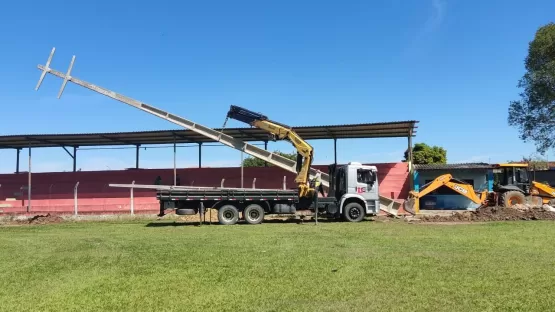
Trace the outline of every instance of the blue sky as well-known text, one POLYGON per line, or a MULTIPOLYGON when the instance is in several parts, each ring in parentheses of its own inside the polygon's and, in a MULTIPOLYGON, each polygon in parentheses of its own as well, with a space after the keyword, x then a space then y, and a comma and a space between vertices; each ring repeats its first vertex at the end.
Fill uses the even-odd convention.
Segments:
MULTIPOLYGON (((230 104, 262 112, 275 120, 294 126, 412 120, 420 121, 416 141, 441 146, 448 150, 448 162, 488 161, 495 162, 521 158, 534 152, 533 144, 520 142, 516 129, 507 126, 507 105, 518 96, 517 83, 523 73, 528 44, 539 26, 554 20, 555 1, 394 0, 386 1, 194 1, 119 2, 102 0, 83 4, 67 1, 26 1, 6 3, 0 13, 3 39, 0 102, 2 114, 1 134, 106 132, 175 129, 175 125, 72 84, 68 85, 62 99, 56 99, 61 80, 48 74, 39 92, 33 90, 40 74, 36 64, 44 64, 52 47, 56 47, 52 68, 65 72, 73 55, 77 55, 72 75, 124 94, 211 127, 221 127, 230 104)), ((338 161, 387 162, 400 160, 407 145, 406 139, 368 139, 338 141, 338 161)), ((103 150, 79 150, 77 166, 83 170, 134 167, 134 149, 103 150)), ((61 148, 33 149, 33 171, 71 170, 71 160, 61 148)), ((240 153, 226 147, 205 147, 202 160, 206 166, 239 165, 240 153)), ((146 167, 171 167, 173 163, 172 147, 141 150, 141 166, 146 167)), ((312 141, 316 150, 315 163, 333 162, 333 143, 329 141, 312 141)), ((178 148, 178 167, 197 165, 197 148, 178 148)), ((14 172, 15 151, 0 149, 0 172, 14 172)), ((270 149, 293 150, 289 143, 270 143, 270 149)), ((27 170, 26 158, 22 158, 21 170, 27 170)), ((231 121, 229 127, 244 125, 231 121)))

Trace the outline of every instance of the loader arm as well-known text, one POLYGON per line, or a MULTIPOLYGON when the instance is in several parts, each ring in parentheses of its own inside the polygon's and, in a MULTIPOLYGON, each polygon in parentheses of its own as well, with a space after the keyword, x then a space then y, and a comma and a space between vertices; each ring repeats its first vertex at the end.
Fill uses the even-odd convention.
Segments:
POLYGON ((267 131, 271 136, 272 140, 286 140, 291 142, 297 151, 297 175, 295 181, 298 184, 300 192, 299 196, 303 197, 309 194, 311 190, 308 185, 310 169, 313 159, 313 147, 305 141, 295 132, 289 127, 268 119, 266 116, 234 105, 232 105, 226 117, 244 122, 252 126, 267 131))
POLYGON ((431 182, 422 186, 422 191, 418 192, 412 190, 409 194, 409 198, 406 202, 405 208, 414 211, 418 212, 419 208, 419 199, 438 189, 443 186, 445 186, 464 196, 474 202, 474 203, 482 205, 486 203, 488 193, 486 190, 477 194, 473 188, 473 186, 465 182, 453 178, 451 174, 445 174, 438 177, 431 182))
POLYGON ((531 181, 532 189, 532 193, 534 188, 538 191, 538 194, 534 194, 534 195, 538 195, 542 197, 543 198, 555 198, 555 188, 549 185, 535 181, 531 181))

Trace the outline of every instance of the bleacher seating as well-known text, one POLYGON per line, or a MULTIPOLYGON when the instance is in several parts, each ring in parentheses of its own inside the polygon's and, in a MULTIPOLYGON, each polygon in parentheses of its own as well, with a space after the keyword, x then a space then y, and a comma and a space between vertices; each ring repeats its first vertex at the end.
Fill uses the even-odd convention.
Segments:
MULTIPOLYGON (((31 213, 44 213, 48 212, 67 213, 73 213, 74 205, 74 188, 78 181, 78 209, 80 214, 101 213, 130 213, 130 189, 108 187, 109 183, 119 183, 130 184, 133 180, 137 184, 153 184, 157 176, 162 177, 162 184, 167 185, 173 184, 173 169, 130 169, 126 170, 41 173, 31 173, 31 213)), ((183 186, 220 186, 221 180, 225 179, 225 187, 241 187, 241 169, 237 167, 226 168, 194 168, 176 169, 183 186)), ((25 171, 18 174, 0 174, 0 214, 25 213, 28 205, 27 195, 28 175, 25 171)), ((380 186, 380 194, 397 199, 401 201, 408 195, 408 172, 406 163, 384 163, 374 165, 378 167, 380 186)), ((277 167, 266 167, 262 168, 244 168, 244 187, 252 187, 253 179, 256 178, 256 188, 282 188, 285 175, 288 188, 295 188, 294 179, 295 175, 277 167)), ((154 213, 158 211, 158 205, 154 191, 141 189, 134 189, 134 209, 136 213, 154 213)), ((314 167, 327 173, 327 166, 316 166, 314 167)))

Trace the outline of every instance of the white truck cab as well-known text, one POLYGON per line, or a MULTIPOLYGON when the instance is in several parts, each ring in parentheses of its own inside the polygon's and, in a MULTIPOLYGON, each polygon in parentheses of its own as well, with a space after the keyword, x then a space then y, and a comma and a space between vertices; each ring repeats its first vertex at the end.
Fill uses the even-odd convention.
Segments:
POLYGON ((377 166, 372 166, 364 165, 358 162, 350 162, 346 165, 340 166, 330 165, 330 187, 328 197, 335 197, 339 210, 333 211, 349 221, 359 221, 363 219, 365 215, 370 215, 377 214, 380 206, 379 201, 379 187, 377 171, 377 166))

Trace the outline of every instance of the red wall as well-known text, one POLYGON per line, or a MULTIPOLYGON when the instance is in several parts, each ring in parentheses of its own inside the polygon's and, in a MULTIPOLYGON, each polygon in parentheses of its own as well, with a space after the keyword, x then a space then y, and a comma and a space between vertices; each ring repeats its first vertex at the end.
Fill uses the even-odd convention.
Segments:
MULTIPOLYGON (((133 169, 129 170, 76 172, 32 173, 31 206, 31 212, 72 212, 74 205, 73 189, 78 181, 78 205, 79 213, 120 212, 129 212, 130 206, 129 189, 108 187, 109 183, 120 183, 129 184, 134 180, 136 184, 153 184, 156 177, 160 175, 162 179, 162 184, 173 185, 173 169, 133 169)), ((181 179, 181 185, 188 186, 219 186, 223 177, 227 187, 241 187, 241 169, 237 167, 231 168, 189 168, 176 170, 181 179)), ((0 174, 0 213, 17 213, 25 211, 27 204, 27 191, 23 189, 23 194, 16 194, 22 186, 26 188, 28 181, 27 172, 18 174, 0 174), (16 198, 16 201, 2 201, 7 198, 16 198)), ((375 164, 378 168, 381 195, 402 200, 408 195, 408 172, 406 163, 384 163, 375 164)), ((286 176, 287 188, 296 188, 294 181, 295 174, 276 167, 267 168, 244 168, 244 187, 252 187, 252 181, 256 177, 256 188, 282 188, 283 182, 283 176, 286 176)), ((154 212, 159 210, 154 191, 135 189, 134 194, 135 200, 134 204, 136 212, 154 212)), ((327 166, 317 166, 312 166, 327 173, 327 166)))

